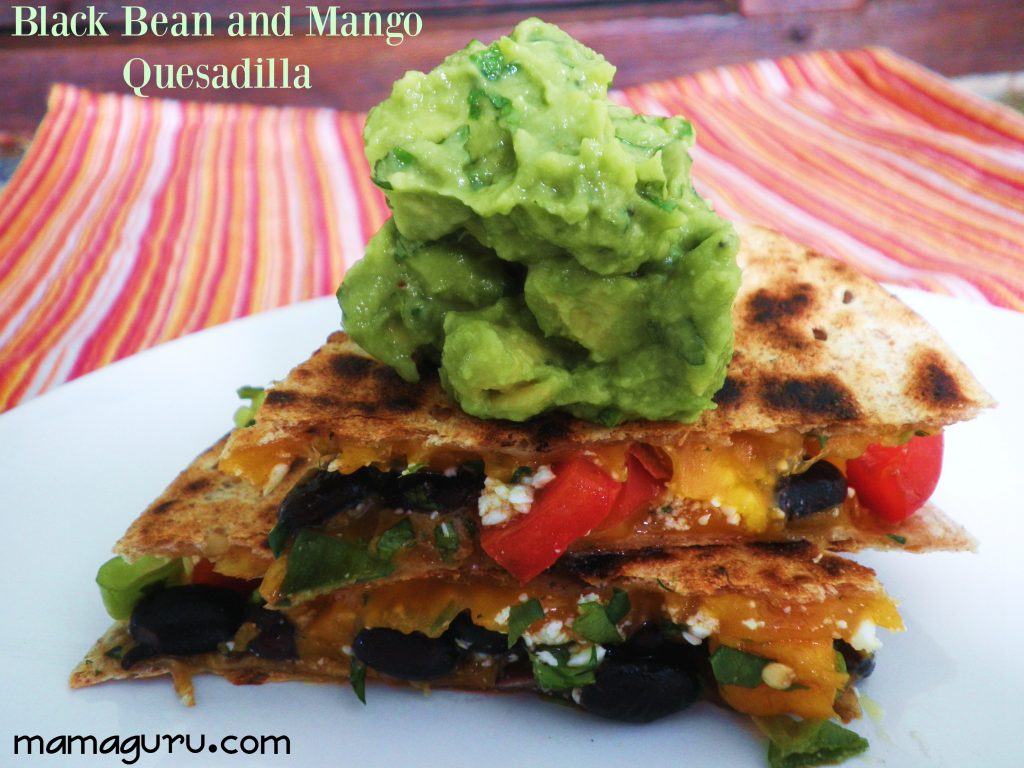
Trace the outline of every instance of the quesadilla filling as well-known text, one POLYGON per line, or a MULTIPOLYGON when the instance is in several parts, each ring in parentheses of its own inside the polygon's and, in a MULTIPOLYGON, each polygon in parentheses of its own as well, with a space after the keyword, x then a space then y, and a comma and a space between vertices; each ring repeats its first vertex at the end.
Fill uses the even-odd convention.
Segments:
MULTIPOLYGON (((938 477, 942 438, 912 431, 887 435, 805 435, 793 430, 771 434, 739 433, 716 443, 698 435, 676 447, 626 443, 593 446, 574 453, 536 457, 524 463, 509 455, 478 456, 462 452, 404 444, 373 448, 310 444, 318 471, 293 489, 284 505, 271 543, 304 525, 318 525, 344 510, 351 526, 374 527, 375 516, 365 514, 381 507, 426 513, 457 512, 450 535, 472 538, 494 561, 525 583, 555 563, 564 552, 637 548, 652 540, 671 545, 743 539, 770 540, 804 538, 817 533, 841 545, 841 531, 855 529, 892 537, 895 524, 922 505, 938 477), (938 456, 919 479, 896 474, 904 498, 879 497, 877 486, 887 483, 879 473, 861 472, 857 485, 849 481, 852 472, 876 452, 925 449, 938 440, 938 456), (906 485, 932 484, 911 509, 906 485), (290 510, 319 495, 317 510, 300 512, 301 521, 290 510), (869 508, 863 504, 861 490, 880 501, 869 508)), ((277 444, 271 460, 268 451, 231 451, 221 460, 221 468, 240 475, 269 491, 295 458, 289 448, 277 444)))
MULTIPOLYGON (((344 575, 330 549, 318 551, 321 566, 315 573, 294 560, 304 557, 301 536, 260 581, 225 577, 207 560, 162 561, 163 578, 141 589, 116 654, 124 670, 177 669, 177 683, 186 690, 191 686, 182 670, 251 669, 247 682, 258 682, 261 668, 299 677, 349 678, 362 698, 365 678, 480 689, 531 689, 570 700, 597 715, 628 721, 649 721, 687 707, 707 688, 735 710, 757 716, 794 715, 815 721, 860 714, 850 684, 870 673, 878 643, 875 627, 903 628, 892 601, 881 592, 840 589, 817 600, 746 594, 688 595, 685 584, 663 579, 616 578, 617 587, 594 580, 594 564, 577 560, 523 587, 497 571, 463 566, 457 574, 417 575, 410 540, 385 532, 358 554, 350 548, 344 575), (397 567, 404 580, 391 579, 397 567)), ((156 572, 152 562, 144 564, 143 582, 156 572)))

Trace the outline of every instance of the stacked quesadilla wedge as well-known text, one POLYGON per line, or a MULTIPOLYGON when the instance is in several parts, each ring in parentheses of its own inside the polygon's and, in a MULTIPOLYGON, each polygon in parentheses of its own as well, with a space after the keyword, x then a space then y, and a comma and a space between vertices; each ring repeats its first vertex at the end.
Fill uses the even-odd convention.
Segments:
POLYGON ((738 711, 760 716, 792 715, 817 722, 859 714, 851 683, 872 668, 876 628, 902 629, 895 607, 869 569, 830 553, 870 547, 960 550, 974 546, 967 532, 929 506, 898 524, 885 521, 845 479, 850 467, 873 444, 896 446, 976 414, 992 401, 928 325, 876 284, 848 268, 763 229, 743 232, 743 282, 734 307, 736 353, 716 406, 693 424, 634 422, 611 429, 552 415, 521 424, 474 419, 450 402, 436 381, 408 384, 339 333, 268 392, 251 426, 241 427, 197 458, 129 529, 98 578, 109 610, 120 619, 71 676, 76 688, 110 679, 171 674, 183 699, 191 704, 191 672, 215 672, 238 684, 289 679, 350 680, 361 697, 366 677, 469 689, 531 688, 573 700, 586 710, 623 720, 646 721, 684 708, 704 688, 738 711))

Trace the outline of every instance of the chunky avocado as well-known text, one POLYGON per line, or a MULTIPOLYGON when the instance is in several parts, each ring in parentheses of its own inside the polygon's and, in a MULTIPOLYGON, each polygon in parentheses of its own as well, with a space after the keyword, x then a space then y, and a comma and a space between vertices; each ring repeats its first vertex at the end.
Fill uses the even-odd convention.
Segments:
POLYGON ((347 332, 363 347, 413 382, 425 366, 438 366, 442 383, 466 411, 476 416, 522 420, 554 408, 609 425, 634 418, 691 421, 711 405, 732 353, 731 305, 739 283, 736 232, 695 192, 690 179, 692 128, 685 119, 637 115, 607 99, 615 67, 553 25, 531 18, 488 47, 475 41, 429 73, 409 72, 395 84, 391 96, 370 112, 364 132, 374 182, 383 189, 394 215, 369 242, 365 258, 350 270, 338 292, 347 332))

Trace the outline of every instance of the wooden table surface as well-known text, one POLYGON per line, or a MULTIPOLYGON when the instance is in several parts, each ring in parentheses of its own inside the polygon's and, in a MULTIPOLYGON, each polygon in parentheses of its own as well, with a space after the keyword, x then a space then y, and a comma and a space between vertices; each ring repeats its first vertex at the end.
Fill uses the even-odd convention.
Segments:
MULTIPOLYGON (((417 10, 423 18, 423 33, 391 48, 380 38, 307 38, 299 28, 288 38, 229 38, 226 34, 227 14, 234 9, 278 11, 282 4, 273 0, 151 0, 145 4, 148 11, 210 11, 218 25, 212 38, 118 37, 121 1, 50 0, 49 9, 73 12, 91 5, 108 12, 105 22, 111 37, 59 39, 14 36, 14 13, 10 4, 0 8, 0 131, 16 136, 28 136, 45 112, 45 96, 51 83, 64 81, 99 90, 129 93, 121 72, 129 59, 140 56, 152 64, 238 64, 243 57, 284 57, 311 67, 311 90, 149 90, 154 94, 190 99, 321 106, 364 111, 385 96, 393 80, 410 68, 427 69, 474 37, 487 41, 509 31, 519 19, 539 14, 604 54, 620 70, 615 83, 621 86, 682 74, 713 66, 824 48, 844 49, 872 45, 887 46, 945 75, 1024 69, 1024 1, 1012 0, 700 0, 677 2, 584 2, 580 0, 445 0, 402 5, 388 0, 369 0, 348 6, 362 10, 417 10)), ((295 20, 305 20, 307 3, 293 4, 295 20)))

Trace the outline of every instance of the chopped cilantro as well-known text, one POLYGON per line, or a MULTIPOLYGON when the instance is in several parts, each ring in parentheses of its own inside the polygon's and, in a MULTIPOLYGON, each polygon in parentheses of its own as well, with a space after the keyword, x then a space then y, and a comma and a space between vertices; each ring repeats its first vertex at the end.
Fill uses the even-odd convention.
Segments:
POLYGON ((662 197, 664 191, 663 184, 655 182, 638 182, 636 186, 636 193, 643 199, 653 204, 662 210, 668 212, 674 211, 678 207, 678 203, 673 200, 667 200, 662 197))
POLYGON ((894 534, 887 534, 887 537, 899 544, 901 546, 906 544, 907 540, 905 536, 894 534))
POLYGON ((450 521, 444 521, 435 526, 434 533, 435 544, 444 561, 450 561, 459 548, 460 540, 458 531, 454 523, 450 521))
POLYGON ((870 745, 865 738, 831 721, 809 720, 795 720, 785 716, 769 718, 755 718, 756 723, 769 739, 768 760, 770 768, 796 768, 838 763, 865 751, 870 745))
POLYGON ((710 658, 713 674, 719 683, 754 689, 762 683, 761 675, 764 667, 771 663, 769 659, 722 645, 717 648, 710 658))
POLYGON ((479 119, 482 113, 481 107, 485 99, 490 102, 496 111, 503 115, 508 113, 511 104, 510 100, 498 94, 493 94, 479 88, 476 88, 471 90, 467 100, 469 107, 469 117, 474 120, 479 119))
POLYGON ((513 647, 530 625, 544 617, 544 611, 538 599, 534 598, 510 607, 508 626, 508 648, 513 647))
POLYGON ((415 162, 415 156, 397 145, 387 155, 376 162, 373 170, 372 182, 381 188, 389 190, 394 187, 388 179, 392 174, 403 170, 409 165, 415 162))
POLYGON ((674 589, 668 585, 662 580, 658 577, 657 583, 660 588, 668 592, 677 593, 675 589, 674 589))
POLYGON ((365 705, 366 701, 365 695, 366 665, 353 655, 350 664, 350 683, 353 691, 359 700, 365 705))
POLYGON ((491 81, 496 81, 516 73, 519 68, 514 64, 506 61, 502 52, 497 43, 493 43, 489 47, 470 56, 471 61, 476 65, 485 79, 491 81))
POLYGON ((841 652, 835 650, 835 671, 847 675, 848 671, 845 659, 841 652))
POLYGON ((262 405, 266 397, 266 392, 263 387, 243 386, 236 391, 239 398, 250 401, 249 405, 240 406, 235 412, 233 417, 236 428, 245 428, 255 424, 255 417, 256 413, 262 405))
POLYGON ((275 558, 279 557, 283 552, 290 534, 288 527, 279 522, 275 526, 268 534, 267 541, 272 553, 275 558))
POLYGON ((405 476, 413 474, 425 468, 426 465, 422 463, 414 463, 407 466, 400 474, 400 476, 405 476))
POLYGON ((394 567, 390 560, 371 552, 367 541, 348 540, 308 530, 299 531, 287 560, 286 573, 280 588, 281 595, 287 596, 302 592, 323 591, 355 583, 383 578, 392 574, 394 567))
POLYGON ((104 654, 105 657, 117 660, 121 660, 123 653, 123 646, 117 645, 107 650, 104 654))
POLYGON ((829 440, 829 435, 823 434, 817 434, 816 437, 819 444, 819 450, 824 450, 829 440))
POLYGON ((377 553, 380 558, 387 560, 392 559, 397 552, 404 548, 411 546, 415 541, 415 535, 410 518, 405 517, 398 523, 384 532, 380 537, 377 544, 377 553))
POLYGON ((620 643, 624 640, 616 624, 623 619, 630 609, 630 602, 627 594, 620 589, 615 589, 613 596, 607 606, 596 601, 579 604, 579 614, 573 624, 573 630, 582 637, 594 643, 601 644, 620 643))
POLYGON ((600 665, 596 646, 591 647, 591 654, 589 659, 581 665, 569 666, 568 662, 571 657, 568 646, 556 646, 529 654, 535 680, 540 688, 545 692, 566 691, 596 682, 594 670, 600 665), (550 664, 551 659, 555 661, 554 665, 550 664))

